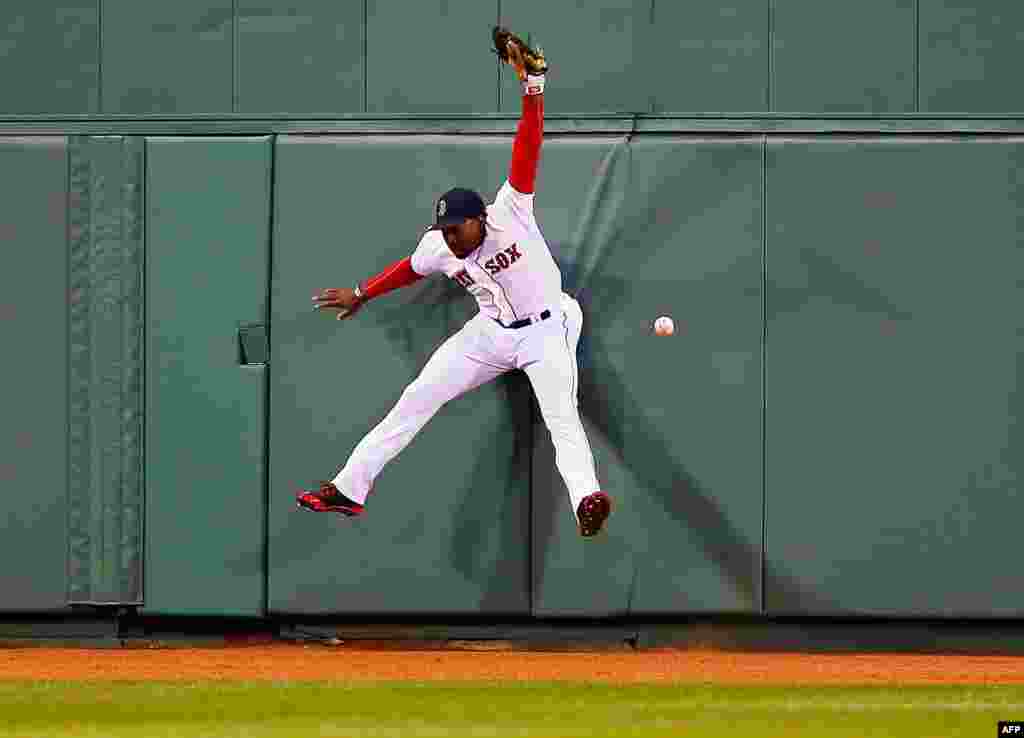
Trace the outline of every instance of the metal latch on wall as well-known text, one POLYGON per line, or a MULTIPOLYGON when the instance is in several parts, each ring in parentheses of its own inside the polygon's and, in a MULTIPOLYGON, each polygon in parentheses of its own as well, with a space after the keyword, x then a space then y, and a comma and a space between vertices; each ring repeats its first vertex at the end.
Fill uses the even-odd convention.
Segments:
POLYGON ((238 334, 239 365, 264 365, 268 363, 269 349, 267 327, 263 324, 247 324, 239 327, 238 334))

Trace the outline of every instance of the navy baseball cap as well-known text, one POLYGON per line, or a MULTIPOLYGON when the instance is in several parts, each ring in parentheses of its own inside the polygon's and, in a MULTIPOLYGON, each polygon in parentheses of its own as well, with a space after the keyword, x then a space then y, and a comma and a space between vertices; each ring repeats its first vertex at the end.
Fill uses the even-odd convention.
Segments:
POLYGON ((461 223, 467 218, 484 215, 486 211, 484 202, 480 195, 472 190, 461 188, 453 188, 441 196, 437 203, 434 230, 461 223))

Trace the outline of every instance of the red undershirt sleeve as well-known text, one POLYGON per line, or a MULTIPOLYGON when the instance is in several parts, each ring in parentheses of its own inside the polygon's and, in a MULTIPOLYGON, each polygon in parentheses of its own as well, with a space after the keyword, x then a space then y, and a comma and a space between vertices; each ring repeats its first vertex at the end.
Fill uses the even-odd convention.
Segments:
POLYGON ((374 298, 396 289, 410 285, 422 279, 424 275, 420 275, 413 270, 411 263, 411 255, 392 264, 379 274, 365 281, 360 287, 364 301, 374 298))
POLYGON ((523 194, 530 194, 534 192, 535 182, 543 137, 543 94, 522 95, 522 112, 513 146, 509 180, 514 189, 523 194))

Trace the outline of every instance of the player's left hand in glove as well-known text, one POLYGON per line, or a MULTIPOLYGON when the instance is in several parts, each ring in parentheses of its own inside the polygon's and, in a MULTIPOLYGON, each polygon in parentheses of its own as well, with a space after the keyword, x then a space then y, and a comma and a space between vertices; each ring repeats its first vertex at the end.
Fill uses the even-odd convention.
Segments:
POLYGON ((494 51, 502 61, 511 65, 521 81, 525 81, 528 75, 532 77, 542 77, 548 70, 548 65, 544 53, 539 47, 535 48, 507 29, 496 25, 491 32, 494 44, 494 51))
POLYGON ((349 318, 356 314, 365 301, 353 288, 330 288, 321 291, 312 298, 315 310, 338 310, 337 319, 342 320, 349 318))

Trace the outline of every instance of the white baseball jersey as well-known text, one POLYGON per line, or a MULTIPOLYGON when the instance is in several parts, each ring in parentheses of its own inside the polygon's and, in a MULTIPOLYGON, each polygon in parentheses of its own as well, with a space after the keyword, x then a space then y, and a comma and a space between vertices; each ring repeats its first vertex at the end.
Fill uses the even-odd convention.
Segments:
POLYGON ((534 218, 534 195, 518 193, 506 179, 493 203, 486 207, 486 235, 483 243, 464 259, 459 259, 452 254, 440 230, 430 230, 423 235, 411 258, 411 266, 416 273, 426 276, 440 271, 464 287, 476 298, 481 312, 505 325, 548 309, 559 310, 562 294, 562 275, 534 218))

